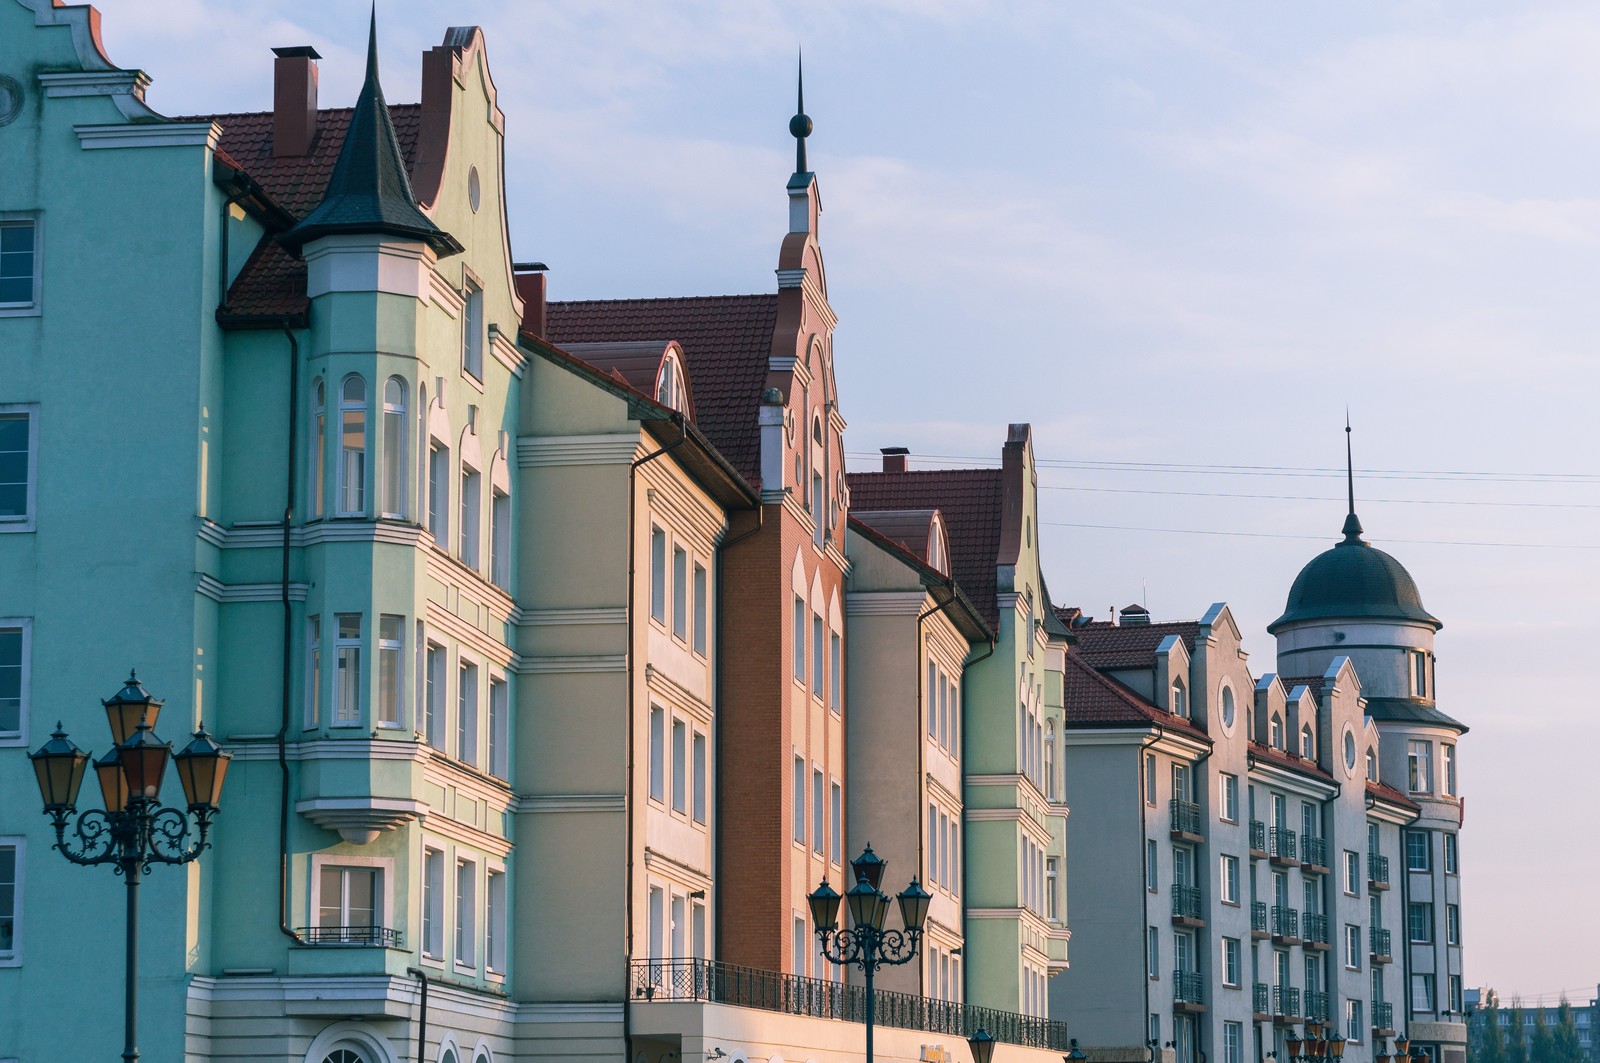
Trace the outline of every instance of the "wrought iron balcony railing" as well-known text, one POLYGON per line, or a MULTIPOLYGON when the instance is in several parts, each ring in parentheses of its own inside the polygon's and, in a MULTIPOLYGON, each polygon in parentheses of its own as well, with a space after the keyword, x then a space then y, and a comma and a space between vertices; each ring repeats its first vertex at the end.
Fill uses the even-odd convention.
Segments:
POLYGON ((1252 992, 1252 1007, 1254 1014, 1261 1015, 1271 1014, 1271 988, 1267 983, 1253 983, 1252 992))
POLYGON ((1176 918, 1203 919, 1201 892, 1198 887, 1175 883, 1172 888, 1172 915, 1176 918))
POLYGON ((345 926, 337 927, 319 926, 299 928, 299 933, 303 941, 311 945, 332 945, 385 947, 399 949, 404 947, 404 931, 377 926, 345 926))
MULTIPOLYGON (((866 990, 862 986, 738 966, 707 960, 650 961, 633 961, 630 995, 633 1002, 701 1001, 858 1023, 865 1021, 866 990)), ((999 1042, 1063 1052, 1070 1048, 1065 1022, 878 989, 875 994, 875 1022, 880 1025, 967 1038, 982 1027, 999 1042)))
POLYGON ((1273 987, 1273 1015, 1280 1017, 1301 1017, 1299 988, 1286 985, 1278 985, 1273 987))
POLYGON ((1268 907, 1266 903, 1257 901, 1251 903, 1251 930, 1255 933, 1265 934, 1269 933, 1268 907))
POLYGON ((1369 931, 1369 944, 1371 956, 1375 958, 1388 958, 1392 956, 1391 947, 1391 932, 1387 928, 1371 927, 1369 931))
POLYGON ((1250 836, 1249 843, 1250 850, 1254 852, 1263 853, 1267 852, 1267 830, 1264 822, 1259 820, 1250 820, 1249 825, 1250 836))
POLYGON ((1330 945, 1327 916, 1307 912, 1304 917, 1304 941, 1324 945, 1330 945))
POLYGON ((1389 874, 1389 858, 1379 855, 1369 854, 1367 858, 1368 876, 1369 883, 1379 888, 1388 888, 1390 879, 1389 874))
POLYGON ((1200 808, 1197 803, 1179 799, 1171 799, 1169 803, 1171 832, 1198 836, 1202 834, 1202 824, 1200 808))
POLYGON ((1308 1022, 1313 1021, 1325 1023, 1329 1020, 1329 994, 1321 991, 1306 991, 1305 996, 1305 1008, 1304 1017, 1308 1022))
POLYGON ((1373 1028, 1377 1030, 1394 1030, 1393 1005, 1384 1001, 1373 1001, 1371 1007, 1373 1028))
POLYGON ((1292 907, 1272 906, 1272 932, 1274 936, 1288 938, 1299 938, 1299 912, 1292 907))
POLYGON ((1204 1004, 1204 984, 1201 975, 1197 972, 1179 970, 1173 972, 1174 998, 1175 1003, 1204 1004))
POLYGON ((1303 835, 1300 840, 1302 859, 1305 864, 1321 868, 1328 868, 1327 853, 1327 845, 1325 839, 1308 835, 1303 835))
POLYGON ((1275 859, 1287 861, 1297 861, 1297 834, 1291 829, 1278 827, 1274 827, 1269 830, 1270 855, 1275 859))

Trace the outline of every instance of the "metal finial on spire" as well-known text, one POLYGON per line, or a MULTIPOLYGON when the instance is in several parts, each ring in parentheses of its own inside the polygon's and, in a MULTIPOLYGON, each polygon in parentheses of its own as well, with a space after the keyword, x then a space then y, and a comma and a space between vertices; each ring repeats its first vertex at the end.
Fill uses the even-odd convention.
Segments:
POLYGON ((376 0, 372 2, 369 23, 369 35, 366 76, 370 80, 375 82, 378 77, 378 72, 376 38, 376 0))
POLYGON ((789 130, 797 140, 796 173, 808 172, 805 141, 812 131, 813 127, 812 120, 805 113, 803 98, 803 48, 797 55, 797 111, 789 124, 789 130))
POLYGON ((1342 530, 1346 542, 1359 542, 1363 529, 1355 512, 1353 481, 1353 462, 1351 436, 1352 431, 1347 407, 1346 415, 1347 471, 1348 511, 1342 530))

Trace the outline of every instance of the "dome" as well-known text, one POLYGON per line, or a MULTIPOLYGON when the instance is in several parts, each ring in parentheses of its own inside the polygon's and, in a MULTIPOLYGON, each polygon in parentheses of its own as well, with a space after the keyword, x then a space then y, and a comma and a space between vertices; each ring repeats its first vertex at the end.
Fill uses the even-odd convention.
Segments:
POLYGON ((1360 539, 1361 526, 1353 511, 1346 519, 1343 540, 1307 563, 1291 585, 1284 613, 1266 629, 1273 634, 1285 626, 1304 621, 1340 619, 1388 619, 1421 622, 1438 630, 1443 624, 1424 608, 1415 581, 1397 559, 1360 539))

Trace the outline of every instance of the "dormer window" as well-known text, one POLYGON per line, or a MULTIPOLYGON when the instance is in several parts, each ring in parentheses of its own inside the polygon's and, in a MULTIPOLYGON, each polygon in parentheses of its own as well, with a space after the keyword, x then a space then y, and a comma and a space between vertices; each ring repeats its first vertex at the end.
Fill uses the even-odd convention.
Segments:
POLYGON ((1369 748, 1366 753, 1366 777, 1368 781, 1375 783, 1379 781, 1379 777, 1378 762, 1375 750, 1369 748))
POLYGON ((1314 758, 1314 743, 1312 730, 1309 724, 1302 726, 1300 738, 1300 751, 1302 757, 1309 760, 1314 758))
POLYGON ((658 379, 655 398, 658 403, 671 409, 681 411, 683 407, 683 387, 681 366, 675 356, 669 355, 663 362, 658 379))
POLYGON ((1269 729, 1269 743, 1271 747, 1280 750, 1284 749, 1285 738, 1283 721, 1281 715, 1277 713, 1273 713, 1270 720, 1269 729))
POLYGON ((1170 692, 1169 711, 1176 716, 1187 717, 1187 707, 1186 688, 1181 678, 1175 678, 1172 683, 1170 692))
POLYGON ((943 522, 936 513, 932 520, 929 534, 927 554, 927 561, 930 567, 943 574, 948 575, 949 569, 943 522))

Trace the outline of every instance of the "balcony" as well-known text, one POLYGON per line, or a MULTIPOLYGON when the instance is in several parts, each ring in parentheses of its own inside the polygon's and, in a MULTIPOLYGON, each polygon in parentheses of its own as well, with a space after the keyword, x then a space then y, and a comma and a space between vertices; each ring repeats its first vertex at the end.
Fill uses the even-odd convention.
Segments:
POLYGON ((1271 1006, 1271 988, 1268 984, 1256 982, 1252 987, 1252 1009, 1255 1021, 1267 1021, 1272 1017, 1271 1006))
POLYGON ((1382 1001, 1373 1001, 1371 1005, 1373 1029, 1376 1035, 1382 1037, 1391 1037, 1395 1035, 1393 1011, 1393 1004, 1382 1001))
POLYGON ((1268 907, 1265 902, 1251 902, 1251 935, 1253 939, 1263 939, 1269 936, 1269 930, 1268 907))
POLYGON ((1170 819, 1170 832, 1173 839, 1197 844, 1204 841, 1200 808, 1197 803, 1173 798, 1169 801, 1170 819))
POLYGON ((1287 866, 1297 866, 1299 862, 1297 854, 1297 836, 1293 829, 1274 827, 1269 830, 1269 853, 1272 863, 1287 866))
POLYGON ((1369 945, 1371 962, 1375 964, 1386 964, 1392 962, 1391 933, 1388 929, 1379 927, 1370 927, 1369 932, 1369 945))
POLYGON ((1379 891, 1390 889, 1389 866, 1389 860, 1384 856, 1369 854, 1367 858, 1368 876, 1368 885, 1370 890, 1379 891))
POLYGON ((1325 992, 1313 991, 1306 991, 1305 996, 1305 1010, 1304 1017, 1307 1022, 1315 1021, 1326 1024, 1329 1020, 1329 994, 1325 992))
POLYGON ((1301 943, 1299 928, 1299 912, 1291 907, 1273 906, 1271 910, 1271 936, 1275 942, 1290 945, 1301 943))
MULTIPOLYGON (((698 1001, 862 1024, 865 1020, 866 990, 861 986, 737 966, 707 960, 633 961, 630 995, 634 1004, 698 1001)), ((1065 1053, 1070 1047, 1066 1023, 901 993, 879 990, 874 994, 875 1022, 881 1026, 959 1037, 971 1036, 981 1026, 999 1042, 1065 1053)))
POLYGON ((1306 947, 1321 950, 1327 950, 1331 948, 1327 916, 1307 912, 1303 920, 1304 940, 1306 947))
POLYGON ((1275 1022, 1282 1024, 1291 1024, 1301 1021, 1300 992, 1298 988, 1286 985, 1273 986, 1272 1013, 1275 1022))
POLYGON ((1179 970, 1173 972, 1174 1004, 1176 1009, 1182 1011, 1198 1012, 1206 1010, 1204 995, 1205 988, 1201 975, 1197 972, 1179 970))
POLYGON ((1267 830, 1265 824, 1258 820, 1250 820, 1249 825, 1249 854, 1252 859, 1264 859, 1268 858, 1267 845, 1267 830))
POLYGON ((1305 835, 1300 840, 1301 857, 1306 873, 1327 874, 1329 870, 1326 839, 1305 835))
POLYGON ((1192 927, 1205 926, 1200 888, 1182 884, 1174 884, 1171 890, 1172 898, 1172 920, 1174 924, 1192 927))
POLYGON ((404 949, 404 931, 377 926, 319 926, 299 928, 298 933, 305 944, 314 946, 379 947, 404 949))

